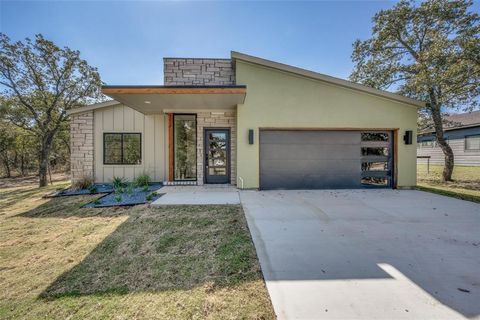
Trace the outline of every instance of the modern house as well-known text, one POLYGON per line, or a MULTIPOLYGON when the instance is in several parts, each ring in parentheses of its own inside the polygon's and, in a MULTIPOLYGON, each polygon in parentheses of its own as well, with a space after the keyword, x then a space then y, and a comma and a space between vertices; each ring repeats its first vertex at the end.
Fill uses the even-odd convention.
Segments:
MULTIPOLYGON (((454 154, 455 165, 462 166, 480 166, 480 111, 468 112, 470 113, 455 114, 445 117, 446 122, 445 126, 444 135, 454 154)), ((418 159, 418 164, 426 164, 428 159, 430 164, 439 165, 444 165, 444 155, 441 149, 436 142, 434 130, 429 130, 419 134, 417 138, 417 155, 423 157, 418 159), (422 158, 430 156, 430 158, 422 158)))
POLYGON ((164 58, 164 85, 105 85, 102 92, 114 100, 71 110, 71 172, 73 181, 85 176, 92 177, 97 182, 110 182, 115 175, 131 180, 138 175, 146 173, 155 181, 161 181, 167 184, 231 184, 241 188, 279 189, 360 188, 366 186, 395 187, 410 187, 416 185, 416 144, 417 108, 424 106, 422 102, 389 92, 378 90, 341 79, 232 51, 230 59, 182 58, 164 58))

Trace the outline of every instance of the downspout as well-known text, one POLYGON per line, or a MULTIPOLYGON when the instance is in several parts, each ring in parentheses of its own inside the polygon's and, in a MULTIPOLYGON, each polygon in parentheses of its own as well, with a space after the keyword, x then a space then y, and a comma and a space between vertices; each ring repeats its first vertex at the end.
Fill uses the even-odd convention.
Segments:
POLYGON ((238 179, 240 180, 241 184, 241 189, 244 189, 244 182, 243 178, 239 176, 238 179))

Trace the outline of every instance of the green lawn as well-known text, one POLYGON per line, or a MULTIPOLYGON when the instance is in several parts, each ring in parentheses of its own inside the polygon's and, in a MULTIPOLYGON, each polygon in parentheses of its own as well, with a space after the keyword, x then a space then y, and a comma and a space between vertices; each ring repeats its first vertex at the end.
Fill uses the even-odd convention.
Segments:
POLYGON ((176 206, 161 208, 143 206, 102 209, 82 209, 80 205, 93 200, 96 196, 82 196, 42 199, 40 195, 66 183, 60 183, 42 190, 28 186, 0 190, 0 289, 0 319, 36 319, 40 318, 82 319, 86 318, 107 319, 271 319, 275 317, 265 286, 241 206, 176 206))
POLYGON ((462 199, 480 203, 480 167, 472 167, 456 166, 453 173, 453 182, 443 183, 441 180, 443 166, 430 166, 430 172, 427 173, 427 165, 417 165, 417 183, 418 189, 437 193, 462 199))

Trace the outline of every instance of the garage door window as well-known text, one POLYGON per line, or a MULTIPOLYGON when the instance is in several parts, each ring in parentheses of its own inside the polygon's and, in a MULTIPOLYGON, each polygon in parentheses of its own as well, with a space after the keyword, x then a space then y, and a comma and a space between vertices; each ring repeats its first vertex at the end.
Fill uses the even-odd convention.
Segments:
POLYGON ((391 136, 390 132, 361 132, 361 148, 362 160, 361 169, 362 173, 361 180, 362 185, 367 186, 391 186, 391 180, 392 165, 391 156, 391 136))
POLYGON ((389 140, 389 133, 369 132, 363 132, 361 137, 362 139, 362 141, 383 141, 388 142, 389 140))
POLYGON ((363 162, 362 165, 362 171, 384 171, 388 170, 388 163, 386 162, 363 162))
POLYGON ((388 156, 389 152, 389 148, 381 147, 362 147, 362 156, 388 156))

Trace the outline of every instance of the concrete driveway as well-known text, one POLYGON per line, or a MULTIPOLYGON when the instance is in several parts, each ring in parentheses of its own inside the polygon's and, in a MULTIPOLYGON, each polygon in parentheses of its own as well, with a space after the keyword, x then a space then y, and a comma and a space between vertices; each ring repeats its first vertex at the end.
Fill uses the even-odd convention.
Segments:
POLYGON ((469 202, 418 191, 376 190, 355 190, 327 191, 241 191, 241 198, 269 292, 277 315, 281 319, 447 319, 480 318, 480 205, 469 202))

